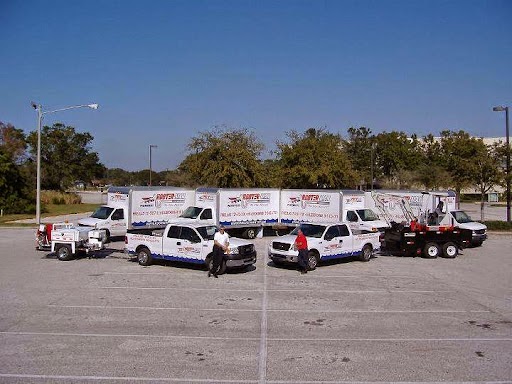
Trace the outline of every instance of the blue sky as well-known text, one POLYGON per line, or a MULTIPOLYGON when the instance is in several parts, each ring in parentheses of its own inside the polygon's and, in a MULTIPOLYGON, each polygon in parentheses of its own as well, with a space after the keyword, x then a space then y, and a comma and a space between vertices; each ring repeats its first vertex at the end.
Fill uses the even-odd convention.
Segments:
POLYGON ((32 100, 51 110, 78 104, 99 103, 99 110, 79 109, 46 115, 44 124, 61 122, 94 135, 92 146, 105 166, 133 170, 148 169, 149 144, 158 145, 152 152, 153 170, 175 169, 187 154, 186 146, 192 137, 217 125, 252 129, 269 151, 275 149, 276 140, 285 140, 287 131, 319 127, 345 136, 349 127, 367 126, 375 133, 394 130, 425 135, 446 129, 467 131, 474 136, 505 136, 505 114, 492 112, 493 105, 512 105, 512 0, 414 1, 343 1, 282 1, 214 0, 210 1, 50 0, 0 0, 0 53, 0 120, 28 132, 36 130, 36 112, 29 106, 32 100))

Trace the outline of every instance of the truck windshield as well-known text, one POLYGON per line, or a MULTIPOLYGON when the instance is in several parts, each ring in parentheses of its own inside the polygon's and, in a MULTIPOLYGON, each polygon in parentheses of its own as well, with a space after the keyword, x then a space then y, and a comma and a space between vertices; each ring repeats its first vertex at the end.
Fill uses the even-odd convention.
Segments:
POLYGON ((466 223, 471 222, 473 221, 469 215, 468 215, 463 211, 454 211, 452 213, 455 219, 458 223, 466 223))
POLYGON ((379 220, 379 218, 377 214, 373 211, 370 209, 361 209, 356 211, 360 217, 362 221, 372 221, 379 220))
POLYGON ((104 220, 108 218, 114 209, 114 208, 109 207, 105 206, 101 206, 90 216, 93 218, 99 219, 103 219, 104 220))
POLYGON ((302 229, 303 232, 306 237, 310 237, 321 238, 326 228, 327 227, 323 225, 307 224, 301 224, 300 226, 295 228, 290 234, 293 235, 297 235, 298 233, 298 228, 302 229))
POLYGON ((202 210, 201 208, 197 207, 189 206, 180 216, 181 218, 196 219, 202 210))
POLYGON ((213 226, 205 226, 196 228, 200 235, 204 240, 213 240, 214 238, 215 233, 217 229, 216 226, 212 225, 213 226))

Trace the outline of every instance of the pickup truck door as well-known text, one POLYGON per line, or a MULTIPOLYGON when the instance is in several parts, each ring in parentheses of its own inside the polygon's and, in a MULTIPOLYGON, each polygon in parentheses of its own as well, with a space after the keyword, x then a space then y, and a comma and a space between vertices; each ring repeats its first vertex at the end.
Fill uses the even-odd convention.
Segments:
POLYGON ((202 240, 196 230, 192 228, 183 226, 185 227, 181 227, 181 232, 177 243, 178 249, 178 254, 182 257, 192 262, 204 260, 202 249, 203 249, 202 240))
POLYGON ((349 228, 344 224, 342 225, 333 225, 329 227, 325 233, 324 237, 322 250, 323 254, 322 259, 332 259, 346 257, 352 255, 352 243, 349 228))
POLYGON ((124 210, 121 208, 119 208, 114 210, 110 217, 110 221, 109 223, 111 236, 120 236, 125 234, 126 232, 127 224, 126 226, 126 221, 124 215, 124 210))
POLYGON ((167 235, 163 237, 162 242, 162 251, 163 255, 162 256, 166 259, 171 260, 175 260, 179 259, 178 248, 178 242, 180 242, 179 235, 180 237, 181 227, 179 226, 170 226, 167 232, 167 235))

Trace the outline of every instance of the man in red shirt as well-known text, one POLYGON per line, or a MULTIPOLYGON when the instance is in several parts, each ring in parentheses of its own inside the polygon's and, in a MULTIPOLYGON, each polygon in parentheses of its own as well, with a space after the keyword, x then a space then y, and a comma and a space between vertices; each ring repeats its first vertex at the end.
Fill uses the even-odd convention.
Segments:
POLYGON ((299 270, 303 274, 307 273, 308 265, 308 249, 307 240, 300 227, 298 230, 298 234, 295 241, 295 248, 297 249, 299 254, 298 259, 299 270))

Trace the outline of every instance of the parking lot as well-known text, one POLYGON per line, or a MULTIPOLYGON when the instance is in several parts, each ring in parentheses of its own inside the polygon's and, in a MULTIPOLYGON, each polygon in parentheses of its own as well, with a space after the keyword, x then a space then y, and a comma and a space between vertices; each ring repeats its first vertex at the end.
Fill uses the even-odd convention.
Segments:
POLYGON ((351 260, 329 263, 303 276, 292 268, 276 268, 265 256, 270 237, 255 240, 259 258, 255 267, 247 271, 227 273, 216 279, 207 277, 205 269, 175 264, 163 264, 142 267, 124 257, 122 241, 111 243, 104 258, 60 262, 47 252, 34 250, 34 228, 1 228, 0 236, 0 383, 125 383, 129 382, 216 383, 341 383, 437 382, 496 383, 512 382, 512 235, 492 234, 482 247, 466 250, 456 259, 431 259, 378 256, 366 263, 351 260))

